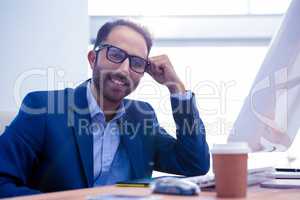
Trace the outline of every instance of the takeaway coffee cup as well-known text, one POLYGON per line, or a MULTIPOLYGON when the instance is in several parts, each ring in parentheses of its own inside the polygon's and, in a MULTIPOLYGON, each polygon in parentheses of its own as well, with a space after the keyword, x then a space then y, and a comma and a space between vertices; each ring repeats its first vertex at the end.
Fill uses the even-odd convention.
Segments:
POLYGON ((217 197, 230 198, 236 198, 245 197, 247 192, 247 163, 249 148, 247 143, 243 143, 239 142, 240 143, 215 144, 212 149, 213 165, 213 171, 215 175, 216 187, 217 197))

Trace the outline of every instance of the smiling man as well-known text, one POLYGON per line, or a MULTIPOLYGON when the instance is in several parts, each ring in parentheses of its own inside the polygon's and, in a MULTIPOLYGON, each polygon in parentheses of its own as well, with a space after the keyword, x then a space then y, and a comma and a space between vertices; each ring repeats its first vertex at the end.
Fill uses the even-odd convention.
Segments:
POLYGON ((196 107, 194 94, 190 91, 186 91, 184 86, 166 55, 148 57, 152 44, 148 31, 133 22, 122 20, 105 23, 99 30, 94 49, 88 53, 88 58, 93 74, 92 79, 86 81, 76 88, 56 91, 43 91, 29 93, 24 99, 18 114, 0 137, 0 197, 33 194, 113 184, 120 181, 143 178, 150 178, 153 170, 189 176, 202 175, 207 173, 210 164, 208 147, 206 140, 204 127, 196 107), (150 74, 156 81, 169 89, 173 115, 176 125, 176 139, 170 136, 159 124, 153 109, 148 103, 124 98, 137 87, 145 72, 150 74))

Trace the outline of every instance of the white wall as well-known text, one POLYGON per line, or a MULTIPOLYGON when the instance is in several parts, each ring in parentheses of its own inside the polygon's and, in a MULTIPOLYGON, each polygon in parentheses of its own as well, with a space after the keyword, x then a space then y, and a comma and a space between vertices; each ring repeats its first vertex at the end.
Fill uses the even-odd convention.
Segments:
POLYGON ((18 103, 28 91, 63 88, 66 87, 68 82, 72 82, 69 85, 75 84, 87 78, 87 65, 86 54, 89 42, 89 25, 87 5, 87 0, 29 0, 25 1, 15 0, 1 0, 0 5, 0 22, 1 26, 0 37, 0 66, 1 76, 0 89, 1 93, 0 106, 0 110, 14 110, 18 109, 18 103))

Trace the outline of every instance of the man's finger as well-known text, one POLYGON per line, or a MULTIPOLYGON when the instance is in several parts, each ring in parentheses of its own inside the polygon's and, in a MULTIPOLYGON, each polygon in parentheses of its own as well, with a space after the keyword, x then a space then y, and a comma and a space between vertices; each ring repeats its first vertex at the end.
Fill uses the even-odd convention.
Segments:
POLYGON ((165 60, 169 60, 167 55, 160 55, 156 56, 153 56, 149 58, 150 60, 154 61, 165 60))

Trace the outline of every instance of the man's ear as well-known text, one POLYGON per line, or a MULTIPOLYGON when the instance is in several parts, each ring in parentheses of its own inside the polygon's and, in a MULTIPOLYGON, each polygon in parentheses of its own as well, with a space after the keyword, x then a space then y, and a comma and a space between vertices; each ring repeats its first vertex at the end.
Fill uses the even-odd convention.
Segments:
POLYGON ((96 52, 93 50, 92 50, 88 52, 88 60, 91 68, 93 69, 96 63, 96 52))

